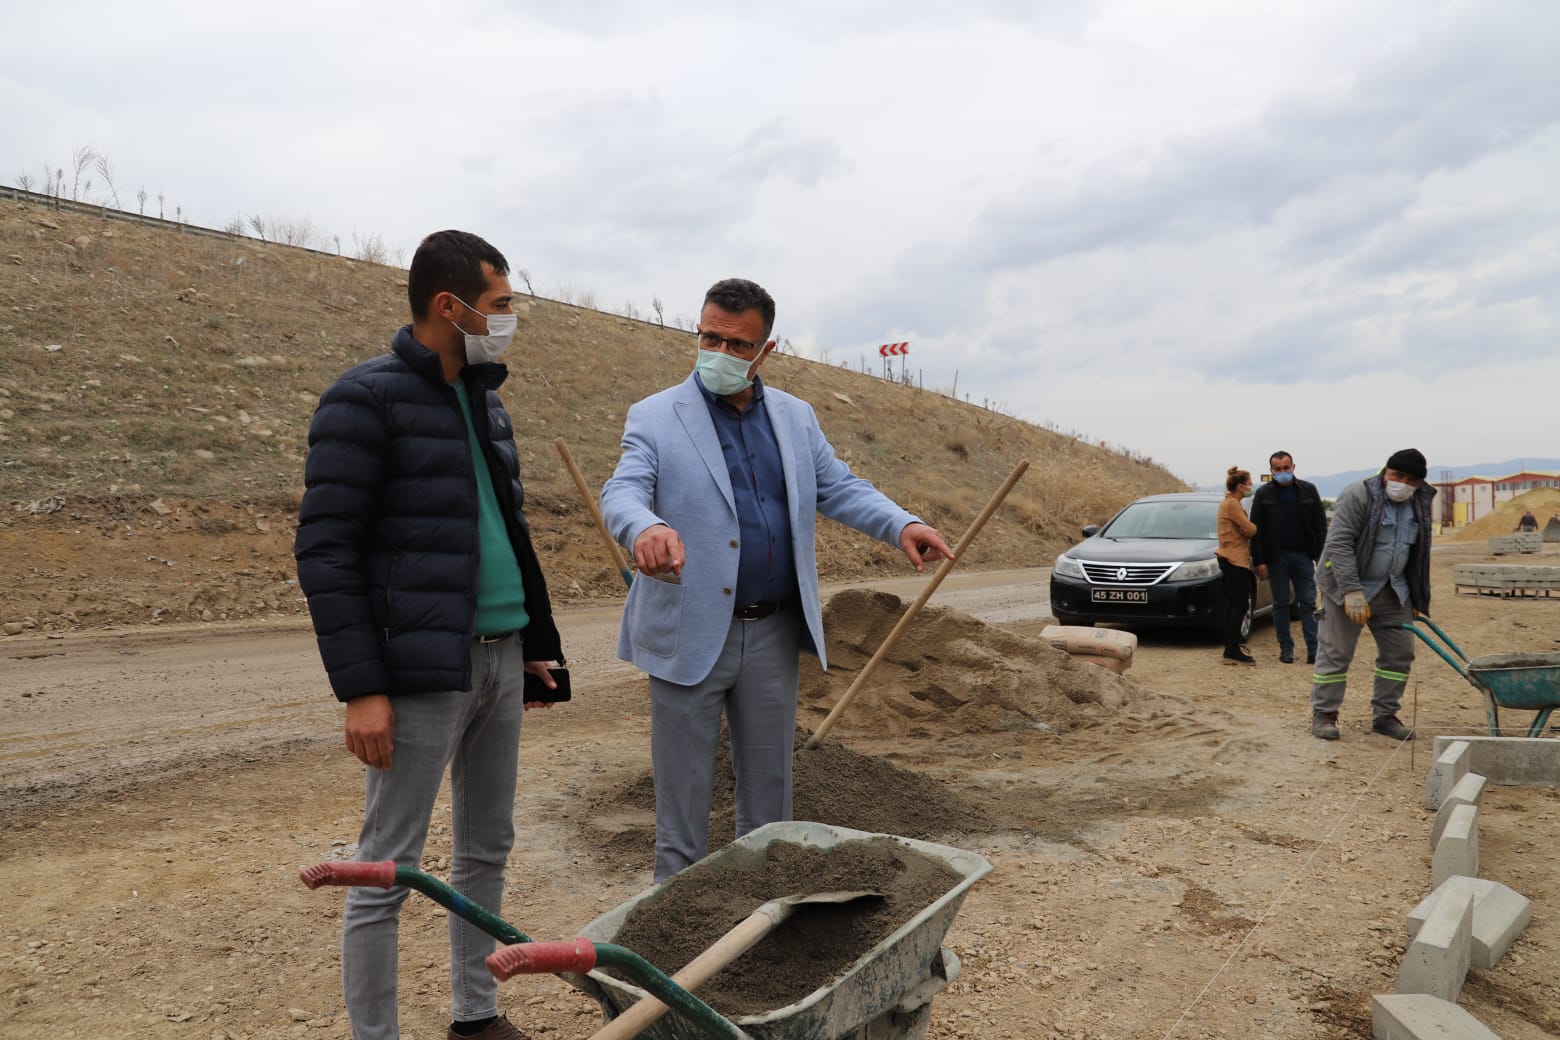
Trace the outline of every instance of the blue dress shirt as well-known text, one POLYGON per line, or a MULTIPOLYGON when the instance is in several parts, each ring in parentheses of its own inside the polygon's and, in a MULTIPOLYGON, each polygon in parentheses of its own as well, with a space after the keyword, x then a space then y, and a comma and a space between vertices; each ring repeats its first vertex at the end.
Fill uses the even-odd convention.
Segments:
POLYGON ((796 595, 795 561, 792 549, 788 502, 780 450, 765 407, 762 381, 755 377, 753 396, 746 410, 739 412, 731 403, 709 391, 695 373, 715 427, 734 494, 740 530, 739 566, 735 598, 736 607, 788 600, 796 595))

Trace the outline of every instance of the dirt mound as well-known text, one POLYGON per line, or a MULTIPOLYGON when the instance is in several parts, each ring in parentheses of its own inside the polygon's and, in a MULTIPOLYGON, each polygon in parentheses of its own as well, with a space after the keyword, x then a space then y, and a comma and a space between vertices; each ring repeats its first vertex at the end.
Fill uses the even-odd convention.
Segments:
MULTIPOLYGON (((1131 679, 1073 660, 1065 651, 985 623, 952 608, 924 608, 871 677, 834 728, 833 733, 937 739, 959 734, 1039 731, 1063 733, 1099 724, 1146 699, 1131 679)), ((899 597, 873 590, 849 589, 832 596, 824 611, 830 669, 826 674, 804 668, 798 717, 815 729, 876 652, 905 610, 899 597)))
POLYGON ((1454 541, 1466 542, 1482 541, 1491 536, 1511 534, 1524 512, 1531 510, 1537 520, 1540 533, 1544 530, 1551 516, 1560 514, 1560 489, 1542 488, 1527 492, 1499 505, 1494 511, 1462 529, 1450 538, 1454 541))
MULTIPOLYGON (((924 840, 991 831, 1000 827, 985 806, 924 774, 902 769, 882 759, 861 755, 831 741, 809 752, 801 747, 810 734, 799 729, 796 734, 793 768, 793 817, 876 833, 886 833, 924 840)), ((586 843, 604 859, 649 865, 654 851, 654 787, 652 773, 645 773, 614 783, 592 800, 580 819, 586 843)), ((723 737, 718 751, 708 851, 724 847, 735 835, 734 784, 728 745, 723 737)))
MULTIPOLYGON (((975 736, 1013 746, 1117 720, 1130 727, 1159 714, 1153 696, 1125 677, 1073 660, 1063 651, 946 608, 924 609, 818 749, 804 750, 802 744, 863 667, 903 613, 903 603, 890 593, 847 589, 831 598, 825 610, 831 668, 802 679, 799 707, 793 770, 793 818, 927 840, 943 840, 1007 830, 1068 837, 1097 819, 1134 811, 1134 806, 1113 796, 1100 805, 1090 792, 1030 790, 961 792, 932 777, 844 747, 836 737, 923 739, 945 749, 953 738, 975 736)), ((585 843, 604 859, 648 864, 653 854, 655 797, 651 772, 614 780, 592 800, 580 823, 585 843)), ((734 781, 724 735, 718 753, 709 849, 721 848, 734 837, 734 781)), ((1208 793, 1193 782, 1199 801, 1208 793)))

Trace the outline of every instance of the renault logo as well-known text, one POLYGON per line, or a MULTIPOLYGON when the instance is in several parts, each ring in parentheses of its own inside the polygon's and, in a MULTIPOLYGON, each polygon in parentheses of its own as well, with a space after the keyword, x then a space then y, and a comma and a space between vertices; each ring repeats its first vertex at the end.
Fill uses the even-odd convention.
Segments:
POLYGON ((1124 582, 1127 578, 1128 572, 1125 567, 1120 567, 1116 573, 1117 580, 1120 582, 1124 582))

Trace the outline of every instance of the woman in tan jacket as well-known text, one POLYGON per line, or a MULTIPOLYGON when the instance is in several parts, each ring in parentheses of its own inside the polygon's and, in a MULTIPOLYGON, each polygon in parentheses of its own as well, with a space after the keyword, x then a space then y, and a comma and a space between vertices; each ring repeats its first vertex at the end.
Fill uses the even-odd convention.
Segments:
POLYGON ((1255 660, 1241 643, 1241 628, 1254 591, 1254 578, 1251 561, 1250 540, 1257 532, 1257 526, 1251 521, 1241 502, 1252 493, 1251 474, 1247 471, 1233 466, 1227 472, 1226 488, 1227 493, 1218 510, 1218 546, 1216 553, 1223 578, 1225 646, 1222 659, 1228 665, 1255 665, 1255 660))

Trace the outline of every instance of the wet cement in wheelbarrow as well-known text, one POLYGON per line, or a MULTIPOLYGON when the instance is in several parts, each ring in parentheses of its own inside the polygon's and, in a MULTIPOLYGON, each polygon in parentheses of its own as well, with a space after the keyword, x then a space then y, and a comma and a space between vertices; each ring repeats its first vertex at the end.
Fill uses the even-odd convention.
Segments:
MULTIPOLYGON (((867 889, 884 893, 882 899, 867 899, 841 905, 803 906, 758 944, 698 989, 698 995, 727 1018, 760 1014, 794 1004, 837 977, 889 935, 959 884, 962 876, 943 863, 888 839, 869 839, 820 848, 779 841, 768 846, 766 861, 753 868, 703 860, 674 877, 655 900, 634 909, 612 941, 649 959, 657 967, 671 975, 770 899, 789 895, 867 889)), ((907 989, 920 979, 905 979, 907 989)))

